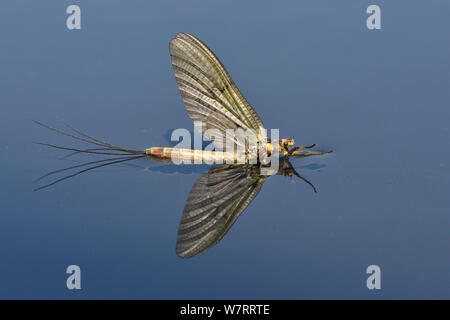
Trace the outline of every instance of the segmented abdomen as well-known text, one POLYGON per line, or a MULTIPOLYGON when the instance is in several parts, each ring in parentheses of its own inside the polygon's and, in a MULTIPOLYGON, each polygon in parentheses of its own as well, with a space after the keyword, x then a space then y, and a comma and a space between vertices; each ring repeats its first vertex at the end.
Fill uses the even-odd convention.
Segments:
POLYGON ((146 154, 156 157, 166 159, 171 159, 175 162, 185 161, 195 163, 212 163, 210 162, 219 163, 246 163, 248 159, 246 155, 241 153, 237 153, 214 151, 197 150, 189 149, 174 148, 164 147, 154 147, 146 149, 146 154))

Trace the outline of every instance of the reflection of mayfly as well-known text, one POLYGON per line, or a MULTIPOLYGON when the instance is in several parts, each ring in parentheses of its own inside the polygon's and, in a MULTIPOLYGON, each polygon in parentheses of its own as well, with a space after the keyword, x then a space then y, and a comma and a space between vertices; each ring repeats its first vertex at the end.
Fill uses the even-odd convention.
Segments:
MULTIPOLYGON (((251 159, 260 157, 260 151, 249 150, 248 144, 238 145, 243 142, 237 139, 233 141, 236 145, 236 150, 244 150, 243 154, 226 151, 213 151, 160 147, 154 147, 143 150, 132 150, 116 146, 90 136, 66 124, 72 133, 65 132, 35 121, 38 124, 56 132, 98 147, 87 149, 71 148, 36 142, 41 145, 72 151, 69 156, 79 153, 85 153, 120 156, 113 158, 93 161, 51 172, 38 179, 69 170, 85 167, 81 170, 63 177, 36 189, 40 190, 77 175, 90 170, 147 156, 149 159, 165 162, 176 160, 192 160, 196 163, 205 161, 242 163, 238 160, 244 158, 244 164, 216 165, 198 179, 194 185, 187 200, 178 234, 177 247, 177 254, 182 257, 191 257, 204 251, 218 242, 226 233, 238 217, 258 193, 266 177, 260 174, 264 165, 259 161, 255 164, 249 164, 251 159)), ((272 141, 267 138, 263 123, 255 111, 240 92, 224 67, 216 56, 205 44, 195 37, 186 33, 180 33, 171 40, 169 48, 176 80, 187 111, 193 121, 202 123, 202 135, 213 141, 225 141, 228 130, 243 130, 251 133, 256 137, 258 145, 263 145, 266 156, 276 152, 282 156, 277 173, 289 176, 295 175, 307 183, 316 191, 311 183, 296 172, 287 157, 305 157, 325 154, 322 152, 305 150, 316 146, 294 146, 294 140, 289 138, 272 141)))

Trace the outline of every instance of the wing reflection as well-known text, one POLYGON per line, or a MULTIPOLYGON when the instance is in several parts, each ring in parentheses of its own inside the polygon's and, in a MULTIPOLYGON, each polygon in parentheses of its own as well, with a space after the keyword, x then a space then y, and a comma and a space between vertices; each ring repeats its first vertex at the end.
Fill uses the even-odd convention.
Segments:
MULTIPOLYGON (((261 174, 261 168, 257 165, 216 165, 198 179, 194 184, 188 196, 179 227, 176 248, 177 254, 183 258, 189 258, 197 255, 207 250, 219 242, 225 235, 248 205, 252 202, 259 192, 267 176, 261 174)), ((315 189, 313 185, 297 173, 287 158, 281 158, 277 174, 287 176, 296 175, 311 185, 315 189)))
POLYGON ((260 190, 265 179, 265 176, 259 176, 258 166, 254 165, 229 166, 225 165, 218 165, 213 167, 196 181, 189 194, 183 213, 178 232, 176 251, 179 256, 185 258, 192 257, 204 251, 213 246, 223 238, 239 216, 256 196, 260 190))

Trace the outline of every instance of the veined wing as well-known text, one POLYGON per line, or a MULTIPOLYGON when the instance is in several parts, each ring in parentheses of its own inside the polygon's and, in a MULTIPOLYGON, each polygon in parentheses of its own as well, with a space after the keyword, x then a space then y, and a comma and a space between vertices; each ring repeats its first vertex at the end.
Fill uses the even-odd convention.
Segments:
POLYGON ((187 111, 192 120, 202 122, 202 134, 207 138, 213 140, 207 129, 217 129, 215 134, 220 133, 222 137, 213 137, 217 139, 222 139, 222 143, 225 143, 225 129, 236 129, 251 130, 259 140, 265 137, 264 127, 263 123, 255 111, 240 92, 222 64, 213 52, 202 42, 192 35, 185 33, 179 33, 170 42, 169 48, 176 80, 187 111))
POLYGON ((239 216, 256 196, 260 190, 265 179, 265 176, 260 176, 258 166, 254 165, 218 165, 211 168, 209 172, 202 175, 195 183, 191 190, 187 200, 179 227, 176 250, 179 256, 185 258, 192 257, 204 251, 218 243, 228 231, 239 216))

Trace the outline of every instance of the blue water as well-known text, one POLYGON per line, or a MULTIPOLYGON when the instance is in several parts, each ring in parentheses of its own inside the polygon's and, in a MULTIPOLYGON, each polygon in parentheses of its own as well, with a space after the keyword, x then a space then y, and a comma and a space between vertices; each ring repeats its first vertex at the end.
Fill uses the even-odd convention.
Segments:
POLYGON ((148 298, 152 299, 237 298, 273 299, 330 298, 450 298, 449 121, 450 111, 449 1, 234 1, 76 1, 82 11, 82 30, 67 30, 65 9, 75 1, 35 1, 6 1, 0 7, 0 106, 1 211, 0 218, 0 298, 148 298), (31 118, 60 127, 58 117, 92 135, 116 144, 134 148, 169 145, 167 131, 172 128, 193 129, 173 78, 167 42, 180 31, 194 33, 215 51, 268 128, 279 128, 281 137, 295 137, 297 144, 318 144, 320 150, 335 149, 334 155, 292 160, 297 170, 317 186, 318 195, 299 180, 278 176, 268 178, 259 194, 219 244, 193 259, 180 259, 175 252, 176 235, 184 204, 192 185, 208 167, 175 170, 143 159, 90 172, 35 193, 32 181, 46 172, 100 158, 85 155, 59 160, 66 152, 31 144, 33 140, 69 146, 79 144, 31 123, 31 118), (366 6, 376 3, 382 9, 382 30, 366 29, 366 6), (82 290, 67 290, 65 269, 71 264, 80 265, 82 290), (366 267, 377 264, 381 269, 381 290, 366 289, 366 267))

